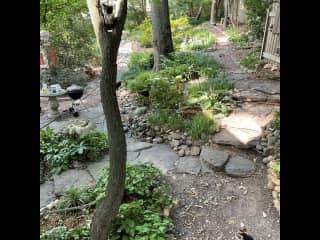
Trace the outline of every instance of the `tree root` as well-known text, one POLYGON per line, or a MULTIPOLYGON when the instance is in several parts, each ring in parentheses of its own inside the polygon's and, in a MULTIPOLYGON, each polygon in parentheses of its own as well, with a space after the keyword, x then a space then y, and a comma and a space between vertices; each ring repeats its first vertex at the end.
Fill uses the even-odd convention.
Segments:
POLYGON ((49 211, 44 210, 41 214, 40 212, 40 216, 45 214, 48 215, 58 213, 68 212, 77 210, 81 210, 88 207, 94 206, 97 202, 97 200, 91 202, 90 203, 79 206, 68 208, 55 210, 49 211))

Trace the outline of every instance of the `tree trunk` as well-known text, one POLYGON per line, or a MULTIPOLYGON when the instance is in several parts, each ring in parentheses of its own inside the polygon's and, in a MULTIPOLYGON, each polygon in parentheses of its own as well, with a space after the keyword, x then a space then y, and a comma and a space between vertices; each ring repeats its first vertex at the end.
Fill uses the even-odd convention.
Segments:
POLYGON ((216 0, 212 0, 211 11, 210 19, 210 23, 214 25, 216 20, 216 0))
POLYGON ((201 16, 202 10, 202 4, 201 4, 198 11, 196 18, 196 20, 199 20, 201 16))
POLYGON ((228 0, 225 0, 224 3, 224 27, 227 28, 228 24, 228 20, 229 10, 228 12, 229 5, 228 0))
POLYGON ((118 18, 112 32, 106 32, 104 29, 103 21, 100 17, 98 12, 96 0, 87 0, 87 2, 95 32, 98 40, 102 56, 102 69, 100 85, 101 96, 101 100, 107 124, 107 128, 110 146, 109 148, 110 162, 110 171, 108 179, 108 184, 106 190, 106 195, 97 206, 92 221, 90 235, 92 240, 107 240, 114 220, 116 217, 123 198, 125 183, 126 149, 126 142, 124 133, 116 94, 116 86, 117 66, 116 61, 122 33, 127 13, 127 0, 121 0, 118 13, 118 18))
POLYGON ((173 50, 173 46, 171 28, 169 16, 169 11, 168 0, 154 0, 151 2, 152 16, 152 34, 153 40, 154 60, 154 64, 153 71, 158 72, 160 69, 161 60, 160 57, 161 55, 168 56, 173 50))

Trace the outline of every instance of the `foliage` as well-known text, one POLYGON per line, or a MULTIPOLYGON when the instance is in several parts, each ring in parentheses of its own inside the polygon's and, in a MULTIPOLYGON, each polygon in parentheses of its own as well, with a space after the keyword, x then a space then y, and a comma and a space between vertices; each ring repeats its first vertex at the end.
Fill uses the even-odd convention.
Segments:
POLYGON ((77 1, 79 0, 70 0, 66 2, 65 0, 52 0, 50 1, 40 0, 40 26, 41 30, 48 30, 50 34, 50 42, 53 47, 54 48, 58 58, 58 64, 64 68, 72 68, 83 66, 92 60, 96 62, 99 57, 99 53, 97 50, 97 45, 90 18, 85 0, 77 1))
POLYGON ((76 229, 68 229, 66 226, 62 225, 63 226, 58 226, 51 229, 40 234, 40 240, 57 240, 55 239, 64 240, 88 240, 90 239, 89 235, 90 231, 88 227, 86 226, 76 229))
POLYGON ((130 55, 128 66, 128 70, 124 72, 121 76, 121 79, 127 83, 128 81, 133 79, 140 73, 145 71, 149 71, 152 69, 153 65, 153 52, 148 50, 147 50, 139 52, 135 52, 130 55))
POLYGON ((175 130, 179 129, 182 130, 185 128, 185 124, 184 120, 180 114, 179 114, 175 111, 164 109, 160 109, 154 112, 149 116, 149 120, 150 124, 160 126, 164 126, 169 128, 175 130))
MULTIPOLYGON (((113 227, 111 234, 111 239, 165 239, 165 234, 168 228, 171 224, 170 220, 162 214, 162 213, 165 208, 170 209, 172 206, 172 198, 169 185, 164 182, 161 172, 157 169, 149 165, 141 164, 137 165, 128 165, 126 171, 126 177, 124 201, 120 207, 119 213, 113 227)), ((97 199, 101 199, 105 194, 105 190, 109 173, 109 169, 105 167, 97 183, 95 192, 97 199)))
POLYGON ((273 111, 273 114, 272 127, 278 130, 280 130, 280 111, 276 110, 277 111, 273 111))
POLYGON ((53 68, 42 70, 40 72, 40 83, 47 83, 48 85, 55 84, 60 84, 62 88, 64 88, 68 87, 73 84, 76 84, 81 86, 85 86, 88 79, 88 78, 84 73, 83 71, 79 70, 75 70, 64 68, 59 68, 53 68))
POLYGON ((191 84, 188 88, 188 96, 189 94, 188 104, 193 104, 198 103, 203 110, 212 109, 218 112, 223 112, 221 113, 227 114, 229 111, 228 107, 223 103, 229 100, 227 91, 233 88, 233 85, 228 82, 224 74, 215 78, 211 78, 206 81, 199 83, 195 83, 191 84))
POLYGON ((153 46, 152 41, 152 26, 151 19, 149 18, 145 18, 144 20, 138 27, 139 33, 140 31, 139 39, 138 39, 140 43, 143 47, 151 48, 153 46))
POLYGON ((163 59, 163 63, 162 64, 163 68, 173 67, 175 68, 181 65, 187 66, 188 72, 181 72, 181 75, 187 75, 192 72, 197 72, 201 75, 203 75, 209 77, 214 77, 217 73, 219 68, 218 64, 211 55, 210 55, 206 53, 196 52, 193 53, 189 52, 173 52, 170 59, 163 59))
POLYGON ((249 39, 248 34, 239 34, 235 28, 231 27, 226 30, 226 34, 228 35, 229 39, 229 41, 233 42, 236 46, 242 47, 243 46, 247 46, 249 43, 249 39))
POLYGON ((176 109, 183 98, 183 87, 180 80, 178 79, 172 79, 161 78, 157 79, 153 79, 150 94, 151 105, 156 108, 167 108, 176 109))
POLYGON ((259 58, 255 55, 256 54, 250 53, 240 59, 240 64, 246 67, 247 69, 254 70, 256 69, 258 62, 259 64, 259 58))
POLYGON ((65 170, 68 169, 73 160, 77 160, 81 161, 88 160, 96 160, 104 153, 108 150, 108 139, 106 135, 98 130, 93 130, 86 134, 80 137, 72 136, 61 132, 55 133, 53 129, 48 128, 44 130, 40 130, 40 165, 42 161, 48 166, 48 170, 54 173, 60 173, 65 170))
POLYGON ((195 140, 200 139, 204 134, 205 136, 207 135, 214 132, 215 130, 215 124, 213 120, 207 116, 201 113, 200 113, 187 122, 187 124, 186 128, 191 137, 195 140))
POLYGON ((185 37, 185 41, 186 43, 180 47, 184 50, 205 50, 211 46, 215 43, 216 39, 215 35, 206 29, 194 29, 187 31, 185 37))
POLYGON ((248 26, 253 35, 259 39, 261 39, 263 35, 264 27, 267 13, 267 9, 268 9, 273 0, 245 0, 244 3, 245 6, 247 11, 246 13, 248 21, 248 26))
POLYGON ((178 18, 182 16, 188 16, 190 20, 190 22, 197 23, 201 22, 205 20, 209 20, 210 16, 211 6, 212 0, 200 0, 196 1, 192 0, 171 0, 173 1, 169 1, 170 6, 170 10, 174 17, 178 18), (202 11, 200 19, 200 21, 196 21, 195 18, 201 5, 202 5, 202 11))
POLYGON ((126 19, 125 28, 125 30, 131 31, 132 30, 143 22, 146 17, 145 5, 144 7, 143 5, 143 1, 139 0, 131 0, 129 1, 128 2, 128 11, 126 19))
POLYGON ((280 162, 278 159, 277 161, 273 161, 272 164, 272 168, 275 172, 277 175, 278 179, 280 179, 280 162))
POLYGON ((85 191, 79 188, 72 186, 66 190, 65 193, 65 194, 62 199, 59 203, 58 208, 64 209, 65 208, 69 208, 79 206, 84 204, 87 203, 89 198, 85 191))

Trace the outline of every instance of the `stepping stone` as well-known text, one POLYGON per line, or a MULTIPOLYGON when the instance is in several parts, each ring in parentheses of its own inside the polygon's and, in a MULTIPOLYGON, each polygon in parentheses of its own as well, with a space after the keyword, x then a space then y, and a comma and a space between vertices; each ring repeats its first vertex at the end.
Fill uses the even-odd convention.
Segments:
POLYGON ((51 202, 55 200, 55 195, 53 193, 54 188, 53 186, 53 182, 50 181, 46 181, 46 182, 40 185, 40 209, 46 206, 51 202))
POLYGON ((77 170, 71 169, 73 170, 68 170, 64 172, 59 175, 55 175, 53 176, 54 182, 54 193, 57 194, 62 194, 64 190, 72 186, 77 187, 82 187, 87 186, 90 182, 94 181, 87 171, 85 170, 77 170))
POLYGON ((102 168, 109 166, 109 155, 106 155, 101 161, 89 164, 87 168, 87 169, 91 175, 94 179, 96 182, 99 179, 102 168))
POLYGON ((200 160, 201 160, 208 165, 208 167, 214 170, 219 171, 223 170, 224 165, 227 163, 229 157, 229 153, 219 150, 214 149, 206 146, 204 146, 203 148, 202 146, 202 151, 200 155, 200 160))
POLYGON ((246 177, 254 173, 255 169, 255 165, 253 162, 246 158, 239 156, 233 156, 226 165, 225 168, 225 173, 230 176, 235 177, 246 177))
POLYGON ((154 165, 154 166, 158 168, 166 175, 167 171, 175 169, 174 163, 178 160, 178 156, 169 146, 165 145, 158 145, 156 144, 150 149, 145 150, 141 152, 140 156, 134 161, 130 163, 150 163, 154 165))
POLYGON ((175 173, 182 173, 195 174, 199 174, 201 170, 201 163, 199 157, 185 156, 187 157, 180 157, 175 163, 176 168, 175 173))
POLYGON ((214 135, 212 139, 214 143, 226 145, 232 145, 241 148, 245 149, 253 147, 257 145, 261 137, 263 132, 263 128, 271 121, 271 117, 272 106, 264 106, 253 104, 244 104, 240 110, 236 110, 229 116, 221 120, 222 130, 218 133, 214 135))
POLYGON ((138 151, 149 149, 153 147, 153 144, 148 143, 144 142, 136 142, 132 140, 127 140, 127 151, 130 152, 140 152, 138 151))

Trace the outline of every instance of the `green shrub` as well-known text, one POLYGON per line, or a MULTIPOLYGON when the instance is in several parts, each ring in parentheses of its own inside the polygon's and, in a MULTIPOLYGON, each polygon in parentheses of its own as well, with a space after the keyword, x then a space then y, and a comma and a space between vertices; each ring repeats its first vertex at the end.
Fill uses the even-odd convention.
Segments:
POLYGON ((40 84, 45 83, 50 84, 48 85, 55 84, 60 84, 62 88, 66 88, 73 84, 75 84, 85 87, 88 80, 88 78, 86 75, 83 70, 75 70, 64 68, 52 68, 48 70, 41 70, 40 73, 40 84))
POLYGON ((174 80, 172 80, 160 78, 161 79, 153 79, 150 94, 151 104, 156 108, 169 108, 173 109, 177 108, 179 103, 182 101, 183 97, 183 88, 179 80, 178 79, 174 80))
POLYGON ((214 132, 215 130, 215 124, 213 120, 207 116, 201 113, 199 114, 198 114, 192 119, 187 122, 187 124, 186 128, 191 137, 195 140, 201 139, 202 135, 207 135, 214 132))
POLYGON ((208 48, 214 44, 216 40, 216 39, 215 35, 206 29, 192 29, 183 33, 183 40, 179 48, 183 50, 204 50, 208 48))
POLYGON ((262 38, 264 29, 266 16, 267 14, 267 10, 272 2, 274 1, 270 0, 245 0, 244 2, 247 12, 248 26, 253 35, 259 39, 262 38))
POLYGON ((174 130, 181 129, 179 130, 183 130, 185 127, 184 119, 177 113, 175 111, 164 109, 160 109, 154 112, 149 116, 149 123, 155 126, 164 126, 174 130))
POLYGON ((151 19, 149 18, 145 18, 143 22, 140 24, 138 28, 140 32, 139 39, 138 39, 140 43, 143 47, 145 47, 149 48, 153 46, 152 39, 152 26, 151 19))
POLYGON ((51 229, 47 231, 42 232, 40 236, 40 240, 81 240, 89 240, 90 238, 89 233, 90 235, 90 230, 87 226, 79 228, 72 229, 68 229, 66 226, 62 225, 63 226, 58 226, 51 229))
POLYGON ((218 112, 221 112, 225 114, 229 113, 229 108, 223 103, 229 100, 227 91, 233 88, 233 85, 229 83, 224 75, 222 75, 215 78, 211 78, 204 82, 191 84, 188 88, 188 95, 189 97, 187 103, 189 104, 193 104, 197 103, 200 104, 203 110, 212 109, 218 112))
POLYGON ((255 70, 257 65, 259 61, 259 59, 255 54, 251 53, 245 56, 240 59, 240 64, 244 66, 248 69, 253 70, 255 70))
POLYGON ((127 83, 130 80, 134 79, 138 74, 142 72, 151 70, 153 67, 153 52, 146 50, 144 51, 131 53, 128 65, 128 70, 124 72, 121 76, 121 79, 127 83))
POLYGON ((136 67, 137 67, 143 70, 151 70, 153 67, 153 60, 154 60, 153 56, 153 52, 148 50, 144 50, 144 51, 137 52, 133 52, 130 56, 129 62, 128 65, 129 68, 136 67))
POLYGON ((48 128, 44 130, 40 130, 40 165, 43 161, 48 167, 48 171, 51 171, 53 173, 60 173, 65 170, 69 168, 69 166, 74 160, 83 161, 94 161, 107 152, 108 148, 108 140, 107 136, 103 133, 96 129, 89 132, 81 137, 72 136, 61 132, 55 133, 52 129, 48 128))
POLYGON ((226 34, 228 35, 230 41, 237 45, 238 46, 246 46, 250 43, 249 42, 248 34, 238 34, 236 29, 232 27, 226 30, 226 34))
POLYGON ((277 111, 273 111, 272 127, 278 130, 280 130, 280 111, 276 110, 277 111))
MULTIPOLYGON (((170 209, 172 206, 172 198, 169 185, 164 182, 161 172, 157 169, 149 165, 143 164, 127 166, 126 175, 124 203, 121 204, 119 213, 111 231, 111 239, 164 239, 169 226, 171 225, 170 219, 162 215, 165 208, 170 209)), ((105 167, 97 183, 95 192, 100 200, 105 194, 105 190, 109 173, 109 169, 105 167)))
POLYGON ((147 72, 146 70, 146 72, 142 72, 137 75, 134 79, 128 81, 127 84, 128 88, 133 92, 137 93, 144 92, 149 92, 151 88, 151 79, 156 75, 151 72, 147 72))

